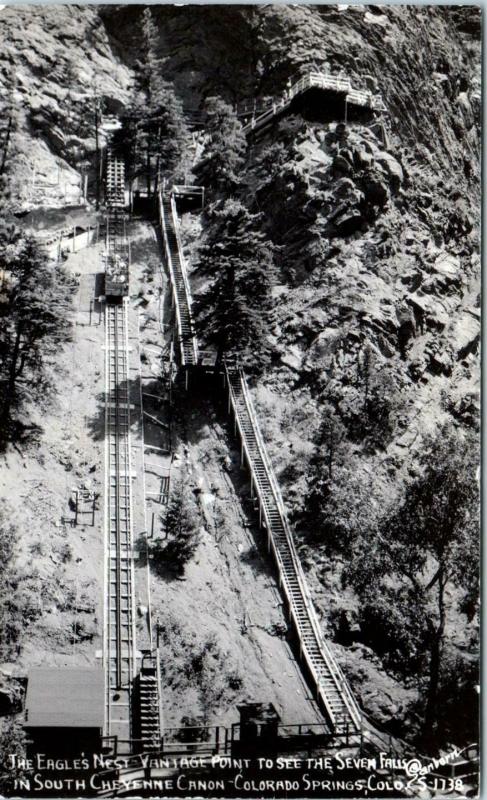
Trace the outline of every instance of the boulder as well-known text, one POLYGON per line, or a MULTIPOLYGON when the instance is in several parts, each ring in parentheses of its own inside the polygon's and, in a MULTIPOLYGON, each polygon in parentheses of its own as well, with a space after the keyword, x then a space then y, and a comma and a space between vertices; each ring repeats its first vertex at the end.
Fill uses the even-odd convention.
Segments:
POLYGON ((370 167, 373 162, 373 155, 364 148, 354 148, 354 161, 358 169, 370 167))
POLYGON ((403 170, 398 161, 390 154, 381 150, 375 157, 376 162, 383 168, 388 176, 389 176, 391 185, 396 192, 399 189, 404 179, 403 170))
POLYGON ((473 126, 474 122, 474 117, 470 101, 466 92, 463 92, 458 95, 457 99, 457 103, 460 109, 466 128, 469 129, 473 126))
POLYGON ((333 168, 335 172, 340 173, 344 175, 349 175, 353 173, 353 169, 352 164, 341 154, 339 154, 334 157, 333 162, 333 168))
POLYGON ((437 257, 434 263, 434 270, 448 278, 454 279, 459 276, 461 268, 461 262, 459 257, 447 253, 443 253, 437 257))
POLYGON ((424 295, 421 289, 408 295, 408 300, 413 306, 417 307, 424 316, 424 318, 442 327, 446 326, 449 322, 451 317, 451 309, 438 299, 430 295, 424 295))
POLYGON ((442 373, 446 375, 450 375, 453 367, 453 361, 451 353, 445 350, 441 350, 431 355, 430 364, 431 370, 436 373, 442 373))
POLYGON ((454 323, 450 331, 451 342, 458 359, 461 359, 476 349, 480 338, 480 322, 478 318, 465 310, 454 323))
POLYGON ((348 198, 355 193, 356 189, 354 182, 349 178, 344 177, 335 182, 333 186, 333 194, 336 199, 343 199, 348 198))
POLYGON ((289 368, 298 372, 300 371, 302 365, 303 355, 301 351, 298 347, 294 346, 289 346, 284 354, 281 358, 282 363, 289 368))
POLYGON ((366 202, 370 204, 370 205, 382 207, 386 205, 389 197, 389 191, 386 181, 375 172, 368 175, 363 182, 363 189, 366 202))
POLYGON ((342 236, 349 236, 359 230, 364 221, 362 214, 358 208, 351 209, 333 221, 334 225, 338 234, 342 236))

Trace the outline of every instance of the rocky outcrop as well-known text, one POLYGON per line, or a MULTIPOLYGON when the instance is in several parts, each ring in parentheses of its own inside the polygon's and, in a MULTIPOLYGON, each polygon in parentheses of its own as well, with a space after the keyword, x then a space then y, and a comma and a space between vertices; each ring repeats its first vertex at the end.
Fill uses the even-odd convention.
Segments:
POLYGON ((81 161, 90 162, 94 149, 94 120, 90 118, 89 105, 95 91, 100 95, 108 112, 121 110, 127 99, 131 72, 115 55, 97 10, 93 6, 6 6, 0 12, 0 89, 4 96, 12 91, 18 115, 19 129, 13 141, 12 156, 15 160, 16 200, 21 209, 74 205, 82 200, 83 190, 81 161))
MULTIPOLYGON (((275 311, 270 335, 276 358, 255 393, 262 423, 291 514, 297 514, 306 495, 310 461, 320 423, 331 404, 349 427, 353 479, 379 508, 395 496, 404 476, 414 474, 423 436, 444 423, 472 427, 478 425, 479 392, 478 357, 480 327, 479 260, 480 11, 474 7, 290 5, 253 6, 154 6, 165 72, 187 109, 197 110, 206 96, 219 95, 231 102, 281 93, 289 77, 314 65, 346 72, 355 84, 382 95, 387 111, 374 117, 322 114, 319 121, 300 113, 283 119, 251 148, 244 173, 245 201, 262 214, 264 230, 276 242, 275 311), (373 447, 357 434, 363 402, 364 352, 373 363, 375 389, 388 403, 387 430, 373 447)), ((16 161, 19 199, 24 207, 77 203, 80 192, 79 157, 90 159, 94 148, 92 126, 79 121, 96 84, 109 110, 117 113, 126 103, 137 52, 137 29, 141 6, 87 6, 7 6, 0 11, 0 82, 4 91, 14 68, 17 80, 15 98, 19 113, 16 161)), ((382 671, 376 656, 356 639, 342 652, 344 667, 365 708, 391 731, 415 725, 406 708, 414 703, 415 693, 382 671)), ((309 554, 311 584, 325 620, 330 616, 330 578, 312 567, 319 562, 319 542, 309 554)), ((350 599, 337 590, 334 602, 346 606, 350 599)))

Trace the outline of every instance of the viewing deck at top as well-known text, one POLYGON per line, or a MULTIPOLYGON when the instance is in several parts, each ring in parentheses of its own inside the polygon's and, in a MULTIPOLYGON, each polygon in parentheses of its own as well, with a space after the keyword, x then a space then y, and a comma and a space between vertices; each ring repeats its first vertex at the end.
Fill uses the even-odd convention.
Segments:
POLYGON ((251 116, 251 120, 245 123, 243 129, 245 135, 259 129, 274 117, 284 112, 298 96, 302 96, 314 89, 330 92, 343 97, 344 107, 353 106, 374 111, 384 111, 385 107, 380 94, 374 94, 370 91, 353 88, 350 77, 336 76, 326 73, 310 71, 289 86, 279 97, 261 101, 255 101, 239 104, 237 108, 237 113, 239 117, 247 118, 251 116))

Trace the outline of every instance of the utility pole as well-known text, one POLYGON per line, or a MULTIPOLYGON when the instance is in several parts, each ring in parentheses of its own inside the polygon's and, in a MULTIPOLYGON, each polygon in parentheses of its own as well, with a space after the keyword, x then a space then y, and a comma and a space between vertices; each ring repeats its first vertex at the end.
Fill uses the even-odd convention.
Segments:
POLYGON ((96 156, 95 166, 96 174, 96 210, 99 210, 100 202, 100 164, 99 141, 99 114, 100 112, 99 99, 95 88, 95 134, 96 156))

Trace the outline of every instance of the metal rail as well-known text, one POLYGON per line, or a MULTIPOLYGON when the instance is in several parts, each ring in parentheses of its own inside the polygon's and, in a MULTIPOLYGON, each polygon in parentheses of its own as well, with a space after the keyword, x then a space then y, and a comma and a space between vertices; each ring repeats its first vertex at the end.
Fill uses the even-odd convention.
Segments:
POLYGON ((175 305, 181 366, 196 365, 198 362, 198 347, 191 307, 191 292, 187 276, 186 265, 182 250, 182 245, 179 230, 179 222, 174 197, 165 193, 159 192, 158 200, 159 216, 163 238, 166 259, 170 275, 173 297, 175 305))
POLYGON ((105 311, 106 335, 106 393, 105 397, 106 431, 106 608, 104 654, 106 678, 106 735, 115 735, 119 738, 130 738, 131 722, 131 684, 136 670, 135 649, 134 575, 132 547, 130 421, 127 307, 128 300, 124 299, 121 305, 107 305, 105 311))
POLYGON ((306 664, 315 687, 317 699, 325 713, 333 732, 341 734, 359 733, 361 726, 361 713, 342 672, 322 634, 306 581, 296 549, 279 488, 264 442, 242 370, 226 362, 225 371, 229 392, 229 407, 233 412, 242 444, 242 456, 245 455, 251 475, 251 494, 256 493, 259 503, 259 519, 268 531, 268 547, 274 558, 279 577, 279 585, 286 601, 290 618, 299 641, 300 653, 306 664))

